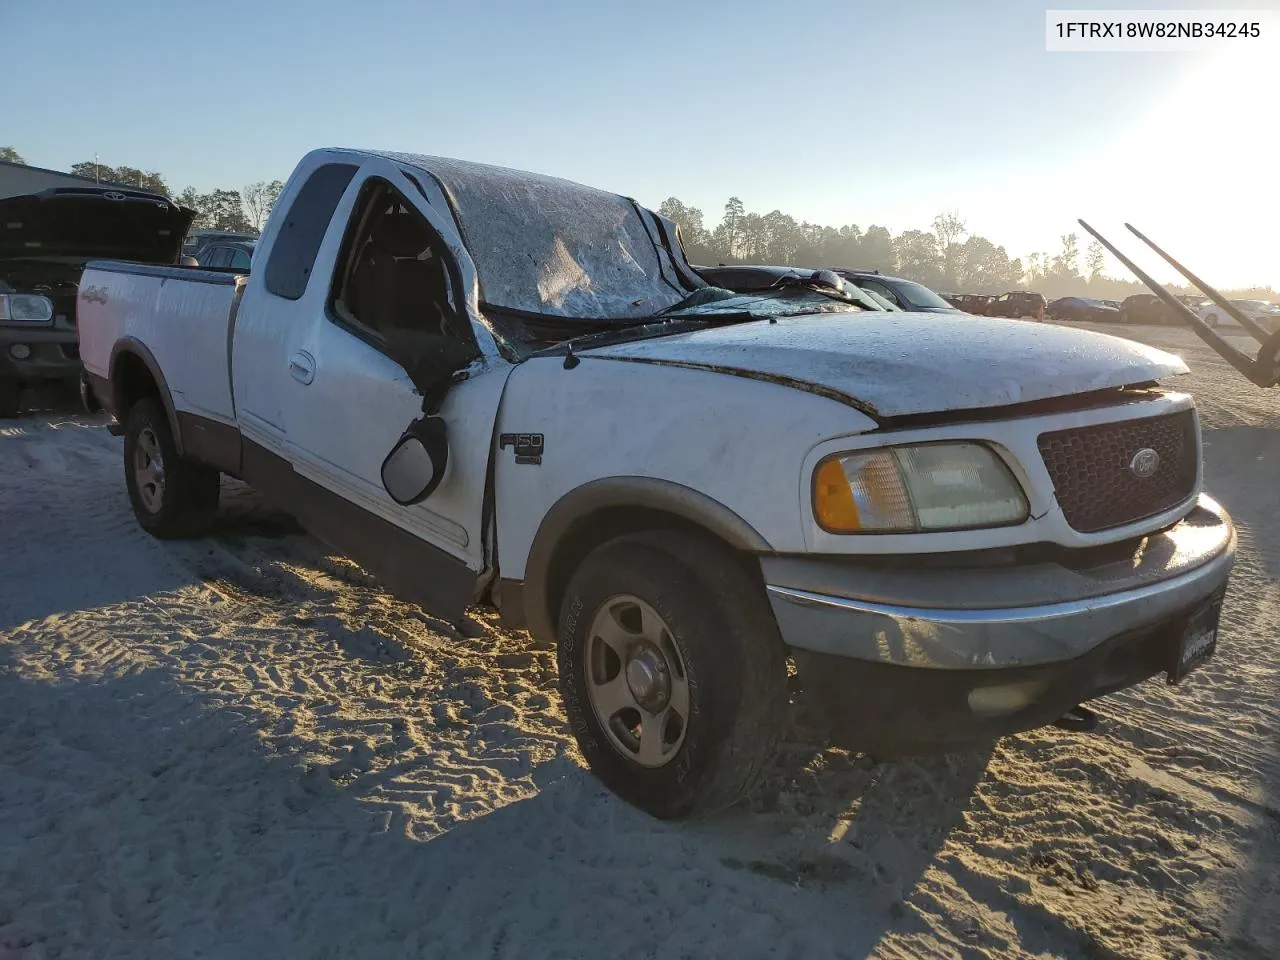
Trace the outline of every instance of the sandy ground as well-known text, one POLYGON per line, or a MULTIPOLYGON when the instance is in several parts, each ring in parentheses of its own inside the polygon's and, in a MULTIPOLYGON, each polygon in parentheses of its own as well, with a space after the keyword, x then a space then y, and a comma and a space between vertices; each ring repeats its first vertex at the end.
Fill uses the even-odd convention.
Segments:
POLYGON ((136 528, 122 487, 120 443, 97 417, 47 411, 0 424, 0 958, 623 957, 1079 957, 1280 957, 1280 392, 1254 389, 1183 330, 1135 328, 1129 334, 1184 353, 1195 372, 1181 381, 1198 396, 1206 424, 1209 485, 1239 521, 1242 545, 1217 658, 1174 691, 1157 681, 1095 703, 1106 720, 1095 735, 1042 729, 970 754, 883 765, 830 749, 798 723, 766 787, 744 808, 710 822, 669 826, 650 820, 607 794, 584 770, 555 698, 553 660, 479 611, 461 636, 384 593, 361 572, 230 483, 218 531, 203 541, 162 545, 136 528))

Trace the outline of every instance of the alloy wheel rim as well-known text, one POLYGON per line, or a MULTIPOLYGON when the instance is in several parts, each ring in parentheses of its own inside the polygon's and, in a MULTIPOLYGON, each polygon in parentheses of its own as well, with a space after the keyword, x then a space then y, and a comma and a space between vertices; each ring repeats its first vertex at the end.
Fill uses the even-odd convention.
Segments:
POLYGON ((148 427, 140 431, 134 453, 134 472, 136 488, 144 506, 150 513, 158 513, 162 507, 165 487, 165 465, 157 438, 152 428, 148 427))
POLYGON ((617 752, 643 767, 656 768, 666 765, 678 754, 688 731, 690 685, 681 654, 666 623, 651 605, 632 595, 616 595, 601 604, 591 622, 584 649, 587 693, 595 716, 617 752))

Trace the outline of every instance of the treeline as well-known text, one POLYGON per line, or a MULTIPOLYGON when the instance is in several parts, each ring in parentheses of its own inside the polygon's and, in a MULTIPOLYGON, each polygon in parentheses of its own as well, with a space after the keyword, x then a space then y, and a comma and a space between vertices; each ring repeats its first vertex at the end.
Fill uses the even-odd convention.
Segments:
MULTIPOLYGON (((1106 275, 1104 247, 1094 240, 1081 255, 1077 233, 1061 235, 1059 251, 1032 253, 1025 258, 1010 258, 1005 248, 981 236, 970 234, 962 217, 953 211, 935 216, 930 230, 907 230, 895 236, 885 227, 873 224, 864 231, 857 225, 830 226, 801 221, 779 210, 763 214, 747 211, 739 197, 729 197, 719 223, 709 228, 701 210, 670 196, 659 206, 659 212, 679 225, 688 255, 696 266, 742 263, 877 270, 919 282, 937 291, 951 293, 997 294, 1016 289, 1036 290, 1050 299, 1063 296, 1083 296, 1118 300, 1135 293, 1149 292, 1141 282, 1106 275)), ((1268 286, 1223 292, 1239 298, 1277 299, 1277 293, 1268 286)), ((1172 291, 1199 294, 1187 286, 1169 285, 1172 291)))
MULTIPOLYGON (((1033 252, 1023 258, 1011 258, 1005 248, 984 237, 970 234, 962 217, 954 211, 935 216, 929 230, 910 229, 896 235, 884 226, 832 226, 800 221, 778 209, 764 214, 748 211, 739 197, 729 197, 719 222, 709 227, 701 210, 669 196, 658 211, 678 224, 690 259, 696 265, 743 263, 864 269, 906 277, 943 293, 997 294, 1015 289, 1036 290, 1050 299, 1072 295, 1116 300, 1148 289, 1139 282, 1106 275, 1104 248, 1094 240, 1081 254, 1077 233, 1063 234, 1057 252, 1033 252)), ((127 166, 114 167, 87 160, 71 166, 74 175, 157 191, 198 212, 194 227, 259 233, 283 187, 281 180, 261 181, 236 189, 216 189, 203 194, 189 186, 175 193, 160 173, 127 166)), ((1223 291, 1237 298, 1280 299, 1269 286, 1223 291)), ((0 147, 0 160, 25 163, 13 147, 0 147)), ((1187 286, 1169 285, 1175 292, 1199 294, 1187 286)))
POLYGON ((690 259, 697 265, 752 263, 862 269, 903 276, 942 291, 1001 292, 1018 286, 1025 270, 1020 259, 1010 258, 1006 250, 983 237, 967 235, 964 223, 957 214, 943 214, 934 219, 932 232, 913 230, 894 236, 885 226, 871 225, 865 231, 856 225, 830 226, 801 221, 779 210, 763 214, 747 211, 739 197, 730 197, 718 225, 707 227, 702 211, 671 196, 660 205, 659 212, 678 224, 690 259))

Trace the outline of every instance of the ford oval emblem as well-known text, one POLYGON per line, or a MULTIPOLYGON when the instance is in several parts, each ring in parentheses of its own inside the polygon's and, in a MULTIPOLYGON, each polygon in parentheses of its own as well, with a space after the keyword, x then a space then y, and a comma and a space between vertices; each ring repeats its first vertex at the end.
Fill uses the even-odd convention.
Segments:
POLYGON ((103 194, 105 199, 115 201, 121 201, 126 199, 126 195, 122 193, 113 191, 110 191, 103 194))
POLYGON ((1159 453, 1151 448, 1143 448, 1134 454, 1129 464, 1129 469, 1138 479, 1147 479, 1153 476, 1158 470, 1161 460, 1159 453))

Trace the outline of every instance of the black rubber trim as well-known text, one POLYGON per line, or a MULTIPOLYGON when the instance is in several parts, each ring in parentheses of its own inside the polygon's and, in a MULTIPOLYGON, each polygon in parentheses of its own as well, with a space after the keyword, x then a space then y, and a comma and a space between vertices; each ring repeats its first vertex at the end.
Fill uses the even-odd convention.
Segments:
POLYGON ((216 285, 232 285, 248 274, 242 271, 225 270, 200 267, 187 267, 175 265, 153 265, 122 261, 91 261, 85 265, 85 271, 96 269, 112 273, 169 279, 179 279, 185 282, 205 283, 216 285))
POLYGON ((236 478, 240 478, 242 466, 241 462, 242 444, 241 434, 238 427, 191 413, 179 411, 176 415, 182 437, 185 458, 211 467, 236 478))
POLYGON ((108 367, 111 387, 108 408, 116 419, 123 421, 121 413, 121 399, 115 395, 117 366, 119 358, 127 354, 133 355, 143 362, 157 386, 175 444, 180 455, 185 455, 184 444, 171 393, 159 364, 150 350, 143 342, 130 336, 119 339, 111 350, 108 367))

